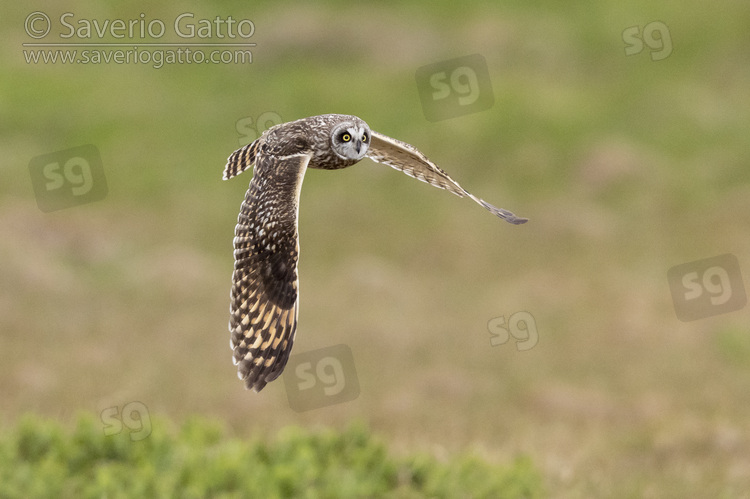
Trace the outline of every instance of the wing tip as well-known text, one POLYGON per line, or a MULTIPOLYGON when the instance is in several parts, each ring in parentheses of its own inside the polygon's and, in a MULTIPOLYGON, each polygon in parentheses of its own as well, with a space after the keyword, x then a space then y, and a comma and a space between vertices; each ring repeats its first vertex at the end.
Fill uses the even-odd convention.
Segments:
POLYGON ((524 224, 530 220, 528 218, 518 217, 514 215, 512 218, 506 218, 504 217, 505 220, 510 223, 515 225, 519 225, 524 224))
POLYGON ((507 210, 497 207, 481 199, 476 198, 470 195, 471 197, 475 199, 486 209, 495 215, 511 224, 518 225, 523 224, 529 221, 529 219, 524 217, 520 217, 507 210))
POLYGON ((250 390, 256 393, 260 393, 267 383, 264 379, 257 379, 252 381, 246 379, 246 387, 245 385, 246 390, 250 391, 250 390))
POLYGON ((266 377, 260 366, 253 366, 247 367, 248 361, 242 361, 238 363, 238 373, 237 371, 238 378, 244 382, 245 389, 249 391, 251 390, 258 393, 264 388, 267 383, 266 377))

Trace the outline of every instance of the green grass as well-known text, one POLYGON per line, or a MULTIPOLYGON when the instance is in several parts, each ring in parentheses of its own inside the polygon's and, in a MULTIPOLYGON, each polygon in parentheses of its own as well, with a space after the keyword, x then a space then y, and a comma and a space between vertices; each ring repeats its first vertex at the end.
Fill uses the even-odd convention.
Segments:
POLYGON ((397 455, 362 425, 352 425, 342 431, 326 430, 311 431, 291 426, 272 439, 266 437, 240 438, 230 435, 218 424, 194 418, 175 428, 166 421, 157 420, 146 438, 133 440, 128 430, 105 437, 100 423, 90 416, 79 416, 73 429, 64 428, 57 422, 27 416, 0 437, 0 496, 7 498, 64 497, 243 497, 289 498, 418 497, 446 497, 534 498, 542 496, 541 477, 527 458, 518 457, 506 466, 494 465, 473 453, 442 459, 427 454, 397 455))

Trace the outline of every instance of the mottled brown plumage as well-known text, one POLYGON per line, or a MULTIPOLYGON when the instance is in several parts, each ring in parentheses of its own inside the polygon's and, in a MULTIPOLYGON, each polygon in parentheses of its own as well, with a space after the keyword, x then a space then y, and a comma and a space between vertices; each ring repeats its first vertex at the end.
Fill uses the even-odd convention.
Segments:
POLYGON ((281 374, 287 362, 296 333, 299 299, 297 265, 299 250, 297 227, 300 189, 307 168, 338 169, 353 165, 366 156, 461 197, 469 197, 497 216, 513 224, 520 224, 527 221, 471 195, 413 146, 372 131, 365 122, 354 116, 330 114, 307 118, 272 127, 253 143, 236 151, 228 158, 223 177, 228 180, 254 165, 254 174, 242 205, 235 231, 234 254, 235 261, 231 294, 229 326, 234 363, 238 366, 238 376, 245 381, 247 388, 258 391, 281 374))

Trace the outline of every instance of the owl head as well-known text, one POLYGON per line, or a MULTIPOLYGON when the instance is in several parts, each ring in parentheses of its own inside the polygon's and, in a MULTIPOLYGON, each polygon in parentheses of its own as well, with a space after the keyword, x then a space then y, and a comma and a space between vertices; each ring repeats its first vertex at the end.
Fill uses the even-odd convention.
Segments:
POLYGON ((332 148, 335 154, 344 160, 357 161, 361 160, 366 154, 370 145, 371 133, 369 127, 365 122, 353 116, 351 116, 335 125, 332 129, 330 140, 332 148))

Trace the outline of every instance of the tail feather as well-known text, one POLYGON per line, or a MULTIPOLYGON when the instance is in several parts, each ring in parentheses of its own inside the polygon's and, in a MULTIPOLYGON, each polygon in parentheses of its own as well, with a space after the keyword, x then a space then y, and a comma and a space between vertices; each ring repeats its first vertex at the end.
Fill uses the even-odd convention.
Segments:
POLYGON ((223 180, 227 180, 233 178, 254 165, 257 153, 259 148, 260 140, 255 140, 254 142, 235 151, 229 157, 223 173, 223 180))

